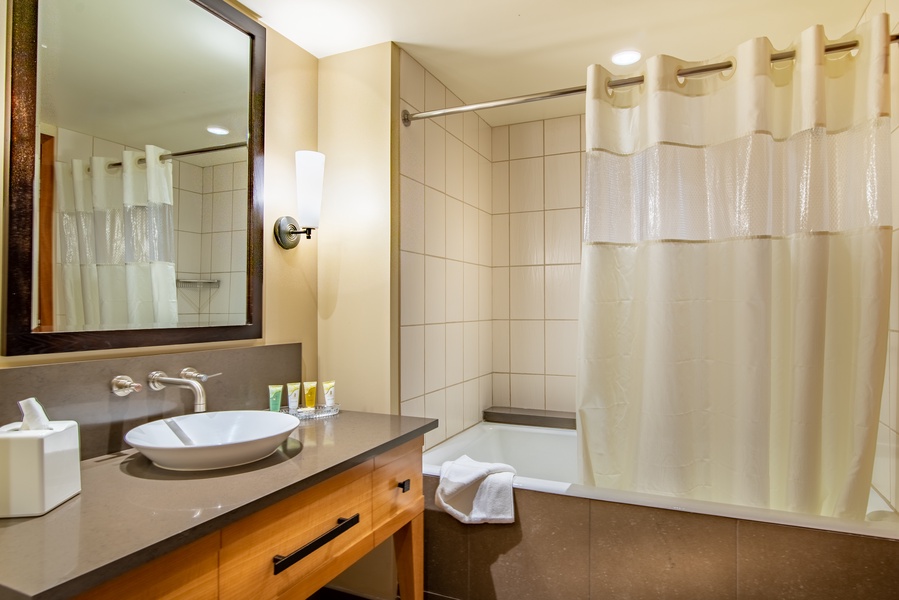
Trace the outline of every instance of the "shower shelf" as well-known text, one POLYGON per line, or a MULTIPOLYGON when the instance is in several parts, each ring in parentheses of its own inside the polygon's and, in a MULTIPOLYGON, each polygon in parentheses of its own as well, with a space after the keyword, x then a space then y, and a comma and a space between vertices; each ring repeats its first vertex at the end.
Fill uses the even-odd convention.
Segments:
POLYGON ((220 288, 220 280, 216 279, 177 279, 176 284, 177 288, 220 288))

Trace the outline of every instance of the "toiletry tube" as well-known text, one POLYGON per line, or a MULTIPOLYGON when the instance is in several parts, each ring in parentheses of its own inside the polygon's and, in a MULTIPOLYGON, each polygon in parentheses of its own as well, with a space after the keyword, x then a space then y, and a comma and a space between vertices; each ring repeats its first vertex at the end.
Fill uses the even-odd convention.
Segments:
POLYGON ((283 385, 279 384, 277 385, 269 385, 269 409, 273 412, 280 412, 281 404, 281 397, 283 385))
POLYGON ((295 415, 299 407, 299 400, 301 385, 298 381, 294 383, 287 383, 288 405, 290 414, 295 415))
POLYGON ((317 382, 304 382, 305 400, 305 408, 314 408, 316 405, 316 390, 317 382))
POLYGON ((334 381, 326 381, 322 383, 325 401, 325 406, 333 406, 335 403, 334 387, 335 383, 334 381))

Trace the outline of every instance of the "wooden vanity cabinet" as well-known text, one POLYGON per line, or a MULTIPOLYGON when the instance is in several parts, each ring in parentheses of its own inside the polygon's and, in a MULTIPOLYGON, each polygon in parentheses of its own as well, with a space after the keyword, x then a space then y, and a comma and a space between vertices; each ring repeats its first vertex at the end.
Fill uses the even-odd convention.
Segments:
POLYGON ((148 563, 79 597, 85 599, 127 598, 205 599, 240 600, 253 599, 304 600, 387 538, 393 535, 402 600, 423 600, 423 543, 422 438, 418 437, 226 527, 219 531, 148 563))
POLYGON ((220 544, 220 532, 215 532, 132 570, 85 593, 77 596, 75 600, 121 600, 125 598, 132 600, 215 600, 218 596, 218 556, 220 544))

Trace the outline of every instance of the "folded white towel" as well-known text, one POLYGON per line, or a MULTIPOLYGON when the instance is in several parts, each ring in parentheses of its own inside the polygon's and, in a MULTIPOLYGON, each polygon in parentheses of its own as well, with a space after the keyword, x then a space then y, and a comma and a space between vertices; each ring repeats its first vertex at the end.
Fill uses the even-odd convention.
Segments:
POLYGON ((440 482, 437 489, 435 503, 458 520, 466 524, 485 523, 514 523, 514 511, 512 481, 516 471, 511 466, 500 463, 480 463, 464 455, 457 460, 444 462, 441 467, 440 482))

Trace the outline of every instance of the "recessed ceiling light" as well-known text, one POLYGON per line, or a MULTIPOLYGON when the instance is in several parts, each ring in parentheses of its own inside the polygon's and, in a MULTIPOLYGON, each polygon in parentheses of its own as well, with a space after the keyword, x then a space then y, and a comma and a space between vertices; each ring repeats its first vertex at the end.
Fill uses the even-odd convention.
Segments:
POLYGON ((641 58, 641 53, 635 50, 625 50, 615 53, 611 58, 612 62, 617 65, 624 66, 630 65, 638 62, 641 58))
POLYGON ((217 135, 227 135, 229 132, 229 130, 225 128, 217 126, 211 126, 207 127, 207 132, 217 135))

